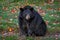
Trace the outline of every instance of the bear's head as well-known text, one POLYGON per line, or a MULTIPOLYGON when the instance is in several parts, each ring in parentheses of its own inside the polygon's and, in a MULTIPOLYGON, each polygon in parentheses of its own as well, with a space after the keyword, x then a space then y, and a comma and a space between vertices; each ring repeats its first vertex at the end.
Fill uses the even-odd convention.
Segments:
POLYGON ((21 18, 22 18, 26 20, 29 20, 34 18, 34 14, 33 11, 34 11, 33 7, 29 6, 25 6, 24 8, 20 8, 20 12, 21 16, 20 14, 21 18))

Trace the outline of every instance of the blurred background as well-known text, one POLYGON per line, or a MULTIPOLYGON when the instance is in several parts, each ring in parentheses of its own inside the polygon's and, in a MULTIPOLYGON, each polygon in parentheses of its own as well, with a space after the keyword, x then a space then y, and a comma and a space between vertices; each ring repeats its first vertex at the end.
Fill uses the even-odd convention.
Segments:
MULTIPOLYGON (((19 33, 19 29, 18 20, 18 16, 20 11, 19 10, 20 7, 25 7, 23 6, 29 5, 33 7, 34 7, 35 10, 41 15, 45 22, 47 26, 47 30, 48 29, 47 33, 45 37, 41 37, 40 39, 35 39, 38 40, 60 40, 60 0, 0 0, 0 40, 20 40, 19 36, 20 38, 19 33)), ((26 40, 34 40, 31 38, 26 38, 26 40)))

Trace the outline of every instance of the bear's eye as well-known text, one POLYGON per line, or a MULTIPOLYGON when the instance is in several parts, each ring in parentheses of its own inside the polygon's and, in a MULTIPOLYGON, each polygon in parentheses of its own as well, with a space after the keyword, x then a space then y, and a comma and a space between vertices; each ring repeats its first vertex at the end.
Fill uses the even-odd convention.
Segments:
POLYGON ((28 14, 24 13, 23 16, 24 17, 28 14))

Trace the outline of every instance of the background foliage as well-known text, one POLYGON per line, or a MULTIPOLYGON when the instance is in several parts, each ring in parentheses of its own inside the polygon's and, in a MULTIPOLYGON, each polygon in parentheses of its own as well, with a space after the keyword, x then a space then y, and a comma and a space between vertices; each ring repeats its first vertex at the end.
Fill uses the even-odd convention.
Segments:
MULTIPOLYGON (((39 13, 42 17, 44 20, 46 22, 47 28, 48 28, 47 37, 49 34, 51 36, 54 35, 54 37, 55 37, 55 33, 57 36, 60 35, 60 0, 0 0, 0 38, 2 40, 2 39, 5 39, 5 40, 15 40, 15 39, 13 39, 13 37, 10 36, 10 35, 13 35, 13 34, 19 34, 18 15, 19 15, 19 12, 20 12, 19 9, 20 7, 24 7, 25 5, 30 5, 33 6, 36 11, 38 11, 39 13), (4 36, 3 38, 2 36, 4 36), (9 36, 8 38, 7 36, 9 36), (1 34, 3 34, 1 35, 1 34), (9 35, 9 34, 11 34, 9 35), (57 34, 59 34, 57 35, 57 34), (11 37, 11 38, 10 37, 11 37), (10 39, 9 38, 10 38, 10 39)), ((60 40, 60 38, 59 38, 60 36, 58 38, 50 38, 50 37, 47 40, 55 40, 56 39, 60 40)), ((18 35, 17 37, 15 36, 14 38, 16 38, 16 40, 17 40, 18 35)), ((46 40, 46 39, 45 40, 46 40)))

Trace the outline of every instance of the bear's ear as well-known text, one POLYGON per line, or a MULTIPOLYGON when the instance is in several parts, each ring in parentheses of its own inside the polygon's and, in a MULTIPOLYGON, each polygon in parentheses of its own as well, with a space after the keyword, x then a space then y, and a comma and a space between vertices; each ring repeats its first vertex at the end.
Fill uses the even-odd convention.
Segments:
POLYGON ((29 9, 32 11, 35 9, 31 8, 29 9))
POLYGON ((22 8, 20 8, 20 11, 23 12, 25 10, 22 8))

